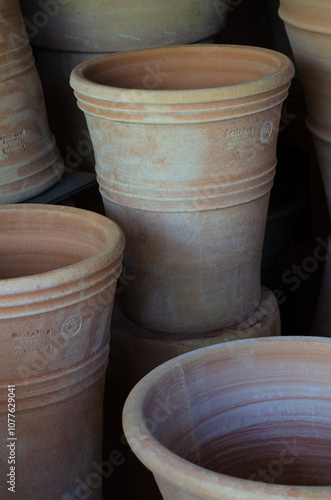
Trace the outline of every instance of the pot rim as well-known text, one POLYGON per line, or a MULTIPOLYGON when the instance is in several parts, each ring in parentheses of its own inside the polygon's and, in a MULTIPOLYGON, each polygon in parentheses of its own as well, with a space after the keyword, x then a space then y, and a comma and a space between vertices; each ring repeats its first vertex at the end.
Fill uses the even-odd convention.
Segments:
POLYGON ((282 348, 286 354, 291 351, 297 354, 300 346, 310 345, 305 350, 311 352, 315 346, 320 346, 320 351, 327 355, 325 345, 331 342, 330 338, 320 337, 290 336, 284 337, 279 336, 238 340, 201 348, 179 356, 166 362, 154 369, 139 382, 131 391, 125 403, 123 410, 123 429, 129 445, 132 443, 132 449, 142 463, 156 475, 168 483, 176 484, 179 489, 185 483, 185 491, 197 498, 200 496, 209 500, 241 498, 245 500, 270 499, 280 500, 286 498, 294 498, 298 500, 329 499, 331 494, 331 486, 298 486, 269 484, 230 476, 206 469, 180 457, 165 447, 154 437, 145 423, 145 418, 142 411, 144 400, 149 397, 149 392, 176 369, 182 373, 184 366, 197 366, 204 359, 210 356, 213 362, 220 359, 220 354, 225 358, 231 356, 244 356, 253 352, 272 352, 270 342, 279 347, 283 344, 282 348))
POLYGON ((70 84, 75 91, 78 98, 80 94, 103 100, 121 103, 158 104, 180 104, 199 103, 238 99, 262 94, 273 91, 288 84, 294 75, 294 69, 292 61, 285 54, 269 49, 245 45, 215 44, 208 45, 178 45, 126 51, 88 60, 75 67, 70 75, 70 84), (92 71, 101 65, 124 61, 120 64, 136 64, 139 57, 150 57, 149 62, 153 62, 153 57, 162 56, 164 52, 168 57, 176 53, 184 52, 185 60, 188 56, 187 53, 196 54, 200 57, 204 58, 219 51, 220 56, 231 58, 235 55, 242 54, 242 60, 251 57, 265 64, 273 65, 273 71, 265 76, 260 78, 242 83, 217 87, 192 89, 172 90, 124 88, 96 83, 86 76, 87 71, 92 71))
MULTIPOLYGON (((7 278, 0 279, 0 297, 7 298, 5 296, 19 293, 40 291, 44 289, 50 289, 57 286, 85 279, 98 272, 103 270, 108 267, 117 260, 121 259, 124 246, 124 235, 122 230, 116 223, 105 216, 91 211, 75 207, 43 204, 8 204, 0 205, 0 222, 3 215, 7 212, 22 212, 26 221, 26 212, 31 212, 30 223, 36 228, 36 223, 41 215, 46 216, 45 226, 51 217, 57 217, 57 222, 61 217, 64 221, 73 218, 85 224, 86 232, 89 228, 97 228, 105 241, 100 241, 101 249, 94 254, 73 264, 52 270, 21 277, 7 278)), ((114 270, 114 279, 117 279, 117 266, 114 270)), ((17 220, 18 226, 21 220, 18 216, 17 220)), ((43 230, 43 224, 40 224, 39 229, 43 230)), ((68 231, 68 243, 70 243, 69 238, 70 234, 68 231)), ((72 224, 74 230, 74 221, 72 224)))

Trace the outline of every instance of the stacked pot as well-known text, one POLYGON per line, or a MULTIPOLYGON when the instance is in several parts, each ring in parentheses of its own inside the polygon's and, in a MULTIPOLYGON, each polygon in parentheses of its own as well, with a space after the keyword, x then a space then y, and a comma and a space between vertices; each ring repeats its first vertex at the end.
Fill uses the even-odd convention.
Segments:
POLYGON ((75 66, 82 62, 108 53, 164 45, 193 43, 208 40, 221 30, 225 24, 229 8, 227 0, 169 0, 136 2, 136 0, 96 0, 92 2, 88 0, 20 0, 28 35, 32 44, 38 70, 43 84, 50 121, 67 167, 93 171, 94 167, 93 150, 83 115, 77 112, 77 108, 68 82, 70 73, 75 66))
POLYGON ((79 106, 85 114, 95 153, 97 178, 107 215, 119 224, 125 234, 124 268, 119 297, 121 311, 115 315, 112 327, 112 343, 127 363, 131 385, 158 363, 192 349, 237 338, 280 335, 278 310, 275 297, 260 286, 260 264, 269 197, 274 178, 276 161, 275 151, 282 104, 286 97, 294 67, 287 57, 274 51, 246 46, 197 45, 150 49, 115 54, 81 64, 72 72, 71 81, 79 106), (151 343, 163 353, 150 352, 151 343))
MULTIPOLYGON (((331 44, 331 4, 326 0, 317 0, 313 2, 306 0, 281 0, 279 14, 284 21, 286 29, 292 48, 304 90, 308 112, 308 116, 306 121, 308 128, 312 134, 318 162, 321 171, 330 215, 331 213, 331 95, 330 90, 331 68, 330 56, 331 44)), ((326 263, 323 281, 313 329, 313 334, 331 336, 331 320, 329 304, 331 296, 331 263, 329 258, 326 263)))
POLYGON ((0 52, 0 83, 1 101, 0 124, 0 203, 14 203, 26 200, 46 190, 58 181, 62 175, 64 166, 55 143, 54 138, 49 129, 44 101, 43 92, 32 54, 32 50, 25 30, 18 0, 0 0, 0 27, 1 31, 0 52))

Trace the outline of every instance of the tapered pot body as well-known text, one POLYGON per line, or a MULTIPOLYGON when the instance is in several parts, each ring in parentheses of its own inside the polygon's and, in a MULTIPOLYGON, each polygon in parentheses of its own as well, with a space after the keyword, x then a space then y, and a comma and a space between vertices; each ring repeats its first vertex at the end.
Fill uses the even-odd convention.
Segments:
POLYGON ((237 341, 204 348, 176 358, 155 369, 136 385, 126 402, 123 415, 124 430, 129 443, 136 455, 154 474, 164 500, 257 500, 296 498, 300 500, 328 499, 331 491, 330 456, 326 451, 330 446, 331 426, 330 412, 331 398, 330 376, 331 372, 329 360, 331 345, 330 339, 304 337, 278 337, 237 341))
POLYGON ((228 12, 231 8, 226 0, 183 0, 179 2, 175 0, 146 0, 139 2, 132 0, 96 0, 92 3, 88 0, 20 0, 29 36, 32 44, 38 47, 55 50, 78 52, 111 52, 182 43, 191 43, 208 39, 217 33, 224 27, 228 12))
POLYGON ((55 500, 75 497, 84 487, 91 490, 89 498, 98 500, 102 499, 102 478, 98 466, 101 462, 103 389, 109 349, 110 323, 116 281, 120 271, 124 241, 122 232, 117 225, 105 217, 83 210, 66 207, 23 205, 4 205, 0 208, 1 248, 0 281, 0 340, 1 344, 0 419, 1 439, 0 452, 1 498, 10 498, 6 478, 12 464, 14 468, 16 498, 20 500, 55 500), (14 434, 10 434, 7 424, 8 408, 8 384, 15 387, 13 427, 14 434), (8 463, 8 441, 13 442, 13 462, 8 463))
POLYGON ((43 91, 37 71, 35 67, 32 51, 24 26, 18 0, 0 0, 0 29, 2 34, 0 45, 0 92, 1 98, 0 121, 0 203, 15 203, 25 200, 38 194, 50 187, 60 179, 64 167, 53 137, 49 129, 44 101, 43 91))
POLYGON ((85 113, 95 153, 98 180, 107 215, 119 223, 126 236, 125 269, 131 280, 123 291, 124 312, 134 321, 148 328, 172 332, 198 332, 215 330, 243 320, 256 309, 260 300, 260 277, 259 270, 269 195, 273 181, 276 160, 275 149, 281 109, 293 72, 292 64, 287 57, 272 51, 249 47, 202 45, 152 49, 116 54, 81 64, 72 72, 71 81, 80 107, 85 113))

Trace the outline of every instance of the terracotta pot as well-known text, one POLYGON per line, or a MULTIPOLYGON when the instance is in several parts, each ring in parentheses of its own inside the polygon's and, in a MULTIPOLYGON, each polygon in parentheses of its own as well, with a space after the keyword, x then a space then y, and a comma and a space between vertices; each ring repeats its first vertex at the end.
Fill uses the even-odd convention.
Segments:
MULTIPOLYGON (((307 125, 312 134, 318 162, 321 172, 327 200, 330 217, 331 215, 331 95, 330 89, 331 71, 331 4, 325 0, 316 0, 312 2, 305 0, 281 0, 281 7, 279 13, 285 24, 303 86, 308 110, 307 125)), ((331 319, 325 306, 330 300, 330 266, 327 265, 313 328, 314 333, 331 335, 331 319)))
POLYGON ((0 90, 1 98, 0 121, 0 203, 14 203, 22 201, 37 195, 50 187, 60 179, 63 171, 63 163, 48 125, 41 83, 35 66, 29 41, 26 35, 18 0, 0 0, 0 29, 2 35, 0 45, 0 90))
POLYGON ((331 164, 330 160, 331 146, 331 96, 330 92, 331 64, 330 54, 331 48, 331 4, 326 0, 316 0, 312 2, 308 0, 281 0, 279 14, 284 21, 304 90, 308 112, 307 125, 313 135, 315 147, 325 186, 329 207, 331 214, 331 164))
MULTIPOLYGON (((0 474, 3 479, 9 473, 8 454, 8 384, 15 385, 17 446, 15 451, 16 483, 15 497, 19 500, 53 500, 73 498, 86 488, 92 490, 88 498, 101 500, 102 477, 97 465, 101 463, 103 389, 109 349, 110 323, 116 281, 121 269, 121 260, 124 241, 122 233, 118 226, 105 217, 80 209, 56 206, 23 204, 0 206, 0 254, 0 329, 1 341, 0 424, 1 434, 0 457, 0 474)), ((6 481, 0 481, 0 498, 9 498, 6 481)))
POLYGON ((88 0, 50 0, 43 2, 39 0, 21 0, 21 5, 31 43, 37 47, 55 50, 79 52, 110 52, 181 43, 191 43, 207 39, 211 37, 222 29, 225 24, 229 8, 227 1, 223 0, 186 0, 179 2, 175 0, 160 1, 146 0, 140 3, 133 0, 98 0, 92 3, 88 0))
POLYGON ((245 320, 228 328, 216 331, 191 335, 159 332, 140 327, 129 320, 123 313, 119 307, 114 308, 111 327, 112 336, 111 340, 112 354, 117 361, 121 362, 127 379, 132 387, 144 376, 153 369, 168 360, 185 353, 206 346, 241 339, 281 335, 279 310, 276 298, 270 290, 262 287, 261 292, 261 300, 256 311, 245 320))
POLYGON ((245 320, 260 303, 260 277, 259 270, 269 195, 275 171, 275 149, 281 108, 293 73, 292 63, 286 56, 265 49, 234 46, 200 45, 153 49, 116 54, 81 64, 72 72, 71 81, 80 107, 85 113, 95 153, 98 180, 107 215, 118 222, 126 236, 125 270, 132 278, 123 292, 125 314, 136 323, 155 330, 181 333, 211 331, 245 320))
POLYGON ((330 447, 331 411, 330 405, 331 391, 330 340, 306 337, 279 337, 275 338, 250 339, 203 348, 176 358, 155 369, 134 388, 125 404, 123 418, 125 434, 134 453, 153 472, 164 500, 250 500, 285 499, 294 498, 299 500, 328 499, 331 494, 331 457, 326 451, 330 447))

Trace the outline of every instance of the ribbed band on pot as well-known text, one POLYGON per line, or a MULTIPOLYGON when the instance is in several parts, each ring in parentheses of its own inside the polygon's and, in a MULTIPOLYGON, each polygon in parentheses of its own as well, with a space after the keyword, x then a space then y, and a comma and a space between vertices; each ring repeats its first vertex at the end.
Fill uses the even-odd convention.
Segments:
MULTIPOLYGON (((72 398, 85 391, 99 380, 105 373, 108 363, 109 347, 105 346, 88 359, 69 368, 47 376, 44 375, 39 378, 28 379, 24 381, 19 381, 11 380, 9 385, 15 385, 16 396, 19 401, 19 411, 35 409, 52 404, 59 403, 67 399, 72 398)), ((4 385, 0 385, 0 413, 8 413, 8 384, 4 385)))
POLYGON ((244 181, 227 185, 217 186, 210 185, 210 186, 191 188, 164 189, 156 187, 152 190, 144 186, 136 186, 133 184, 125 184, 107 179, 100 174, 97 176, 100 192, 103 198, 110 202, 119 204, 138 209, 171 212, 186 212, 206 210, 211 210, 239 205, 246 203, 269 193, 273 185, 273 181, 275 173, 275 164, 271 169, 267 171, 258 178, 247 179, 244 181))

